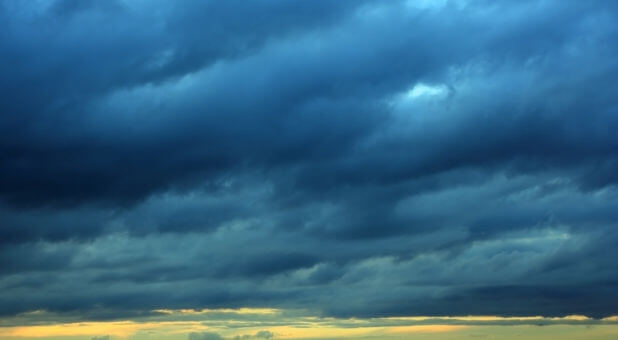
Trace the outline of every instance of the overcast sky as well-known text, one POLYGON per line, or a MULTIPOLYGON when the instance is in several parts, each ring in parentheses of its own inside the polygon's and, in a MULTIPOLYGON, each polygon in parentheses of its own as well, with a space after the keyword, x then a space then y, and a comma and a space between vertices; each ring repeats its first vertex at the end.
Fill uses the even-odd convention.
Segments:
POLYGON ((62 319, 123 320, 157 314, 156 310, 251 307, 309 311, 317 316, 342 317, 442 316, 446 315, 559 316, 578 314, 599 318, 618 313, 618 1, 490 1, 235 0, 227 1, 106 0, 38 1, 1 0, 0 4, 0 317, 12 318, 21 313, 44 310, 62 319))

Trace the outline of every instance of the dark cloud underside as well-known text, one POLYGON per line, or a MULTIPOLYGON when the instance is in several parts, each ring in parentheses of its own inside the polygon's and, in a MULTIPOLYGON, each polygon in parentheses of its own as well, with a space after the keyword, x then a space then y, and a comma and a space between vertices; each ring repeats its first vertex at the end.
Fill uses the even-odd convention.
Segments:
POLYGON ((95 319, 114 319, 147 314, 156 309, 253 306, 308 309, 339 316, 442 315, 553 315, 582 314, 598 317, 617 314, 618 175, 618 9, 614 1, 182 1, 94 1, 0 2, 0 312, 4 316, 42 309, 95 319))

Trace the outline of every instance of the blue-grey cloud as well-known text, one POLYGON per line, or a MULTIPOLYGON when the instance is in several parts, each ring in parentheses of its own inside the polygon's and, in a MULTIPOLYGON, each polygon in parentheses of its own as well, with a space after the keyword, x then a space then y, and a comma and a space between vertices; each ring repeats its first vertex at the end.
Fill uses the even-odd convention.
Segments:
POLYGON ((193 332, 195 333, 190 333, 188 337, 189 340, 222 340, 223 338, 218 334, 213 332, 209 332, 197 333, 193 332))
POLYGON ((42 309, 93 320, 150 315, 157 309, 251 306, 312 309, 326 315, 355 316, 487 314, 514 315, 617 314, 615 255, 618 190, 618 79, 616 5, 613 1, 423 2, 399 1, 237 1, 135 2, 103 1, 1 2, 0 7, 0 100, 0 313, 7 316, 42 309))

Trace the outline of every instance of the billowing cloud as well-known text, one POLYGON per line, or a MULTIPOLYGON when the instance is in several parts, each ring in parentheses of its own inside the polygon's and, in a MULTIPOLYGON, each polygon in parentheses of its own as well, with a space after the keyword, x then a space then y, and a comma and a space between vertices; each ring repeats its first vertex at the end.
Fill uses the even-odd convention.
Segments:
MULTIPOLYGON (((618 87, 618 17, 614 1, 473 1, 314 1, 301 3, 285 1, 71 1, 29 2, 8 0, 0 3, 0 74, 0 260, 0 314, 9 318, 43 310, 73 321, 121 320, 155 315, 162 310, 251 307, 312 310, 316 315, 343 317, 441 316, 451 315, 546 316, 585 315, 598 318, 618 314, 617 273, 613 259, 618 255, 618 87)), ((216 333, 197 328, 189 338, 201 339, 216 333)), ((255 331, 242 333, 260 339, 274 334, 255 331)))

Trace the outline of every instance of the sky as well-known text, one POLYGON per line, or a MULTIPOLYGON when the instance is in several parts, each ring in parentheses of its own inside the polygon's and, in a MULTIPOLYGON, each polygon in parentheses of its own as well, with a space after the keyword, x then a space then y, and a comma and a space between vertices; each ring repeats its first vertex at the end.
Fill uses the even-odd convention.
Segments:
POLYGON ((0 10, 0 338, 102 340, 133 339, 206 340, 235 339, 409 339, 545 337, 609 339, 618 335, 618 1, 536 0, 507 1, 467 0, 310 0, 182 0, 2 0, 0 10))

